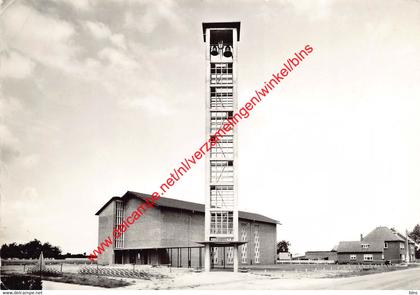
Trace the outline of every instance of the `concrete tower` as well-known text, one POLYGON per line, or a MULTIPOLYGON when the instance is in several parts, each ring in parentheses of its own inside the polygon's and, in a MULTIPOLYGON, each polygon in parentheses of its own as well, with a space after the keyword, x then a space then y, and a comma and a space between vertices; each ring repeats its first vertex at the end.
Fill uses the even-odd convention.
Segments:
MULTIPOLYGON (((234 129, 222 137, 206 156, 205 206, 205 259, 204 263, 206 271, 210 271, 213 256, 221 248, 227 248, 228 256, 228 263, 232 263, 234 271, 238 271, 238 246, 244 242, 238 242, 238 210, 237 177, 237 128, 234 129)), ((233 114, 237 109, 237 66, 238 42, 240 38, 240 22, 218 22, 214 23, 202 23, 205 46, 206 76, 206 138, 210 138, 233 114)))

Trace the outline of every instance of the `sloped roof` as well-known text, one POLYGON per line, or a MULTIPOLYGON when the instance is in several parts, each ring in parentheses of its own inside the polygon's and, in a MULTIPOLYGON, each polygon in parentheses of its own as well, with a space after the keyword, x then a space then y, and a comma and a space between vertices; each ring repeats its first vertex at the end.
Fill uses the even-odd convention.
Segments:
POLYGON ((415 241, 409 237, 404 236, 404 235, 399 232, 395 230, 394 229, 394 233, 404 241, 405 241, 406 238, 408 238, 408 242, 411 244, 415 244, 416 245, 415 241))
MULTIPOLYGON (((197 212, 205 213, 205 208, 204 204, 197 203, 179 200, 177 199, 161 197, 154 203, 157 205, 163 207, 180 209, 197 212)), ((238 211, 239 218, 244 219, 262 222, 268 223, 281 224, 279 221, 270 218, 263 215, 242 211, 238 211)), ((108 202, 103 205, 95 215, 99 215, 112 201, 119 199, 125 200, 133 197, 141 199, 145 201, 146 199, 151 197, 151 195, 130 191, 127 191, 122 197, 115 197, 111 198, 108 202)))
POLYGON ((398 236, 395 232, 388 228, 384 226, 381 226, 376 228, 363 238, 363 241, 374 242, 382 243, 386 241, 404 241, 404 239, 398 236))
POLYGON ((337 252, 340 253, 363 253, 382 252, 383 250, 384 244, 375 242, 371 243, 366 242, 354 241, 341 241, 338 246, 337 248, 337 252), (369 244, 369 248, 362 248, 362 244, 369 244))

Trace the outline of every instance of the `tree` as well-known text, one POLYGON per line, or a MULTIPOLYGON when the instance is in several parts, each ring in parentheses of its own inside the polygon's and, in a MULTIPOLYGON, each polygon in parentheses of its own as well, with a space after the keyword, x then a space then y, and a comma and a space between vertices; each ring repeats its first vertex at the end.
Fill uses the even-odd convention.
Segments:
MULTIPOLYGON (((417 224, 413 229, 408 235, 410 238, 418 244, 420 244, 420 224, 417 224)), ((417 248, 415 253, 416 259, 420 259, 420 248, 417 248)))
POLYGON ((16 243, 6 244, 1 245, 1 258, 7 259, 8 258, 19 258, 23 259, 34 258, 39 258, 41 251, 43 251, 44 257, 52 258, 56 258, 62 253, 59 247, 52 246, 49 242, 42 244, 39 240, 35 239, 27 243, 17 245, 16 243))
POLYGON ((22 250, 23 258, 38 258, 42 250, 42 244, 39 240, 35 239, 34 240, 22 245, 20 245, 22 250))
POLYGON ((1 258, 22 258, 22 255, 20 247, 16 243, 12 243, 8 245, 7 244, 3 244, 1 248, 1 258))
POLYGON ((289 252, 289 246, 291 245, 290 242, 286 241, 287 240, 283 240, 277 243, 277 254, 281 252, 289 252))
POLYGON ((60 251, 59 247, 52 246, 50 243, 47 242, 42 245, 42 249, 44 256, 44 257, 49 258, 57 258, 61 253, 61 249, 60 251))

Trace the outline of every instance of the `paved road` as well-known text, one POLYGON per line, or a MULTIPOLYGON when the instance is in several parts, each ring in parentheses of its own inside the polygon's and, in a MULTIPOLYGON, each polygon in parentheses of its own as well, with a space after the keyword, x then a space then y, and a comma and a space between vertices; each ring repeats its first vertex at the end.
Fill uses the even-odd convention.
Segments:
POLYGON ((325 282, 321 279, 318 285, 312 286, 317 289, 353 290, 420 290, 420 268, 414 268, 410 269, 390 272, 367 275, 355 277, 333 279, 329 279, 325 282))
POLYGON ((354 277, 342 278, 294 279, 273 279, 267 278, 236 281, 225 282, 222 284, 214 284, 197 286, 198 289, 225 289, 236 290, 240 289, 267 290, 420 290, 420 267, 409 269, 354 277))

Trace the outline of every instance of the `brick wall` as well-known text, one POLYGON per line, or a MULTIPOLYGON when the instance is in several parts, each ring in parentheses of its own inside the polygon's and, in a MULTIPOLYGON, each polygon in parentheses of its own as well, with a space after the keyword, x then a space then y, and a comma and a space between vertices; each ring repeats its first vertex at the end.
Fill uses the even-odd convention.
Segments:
POLYGON ((276 225, 258 222, 251 222, 246 220, 240 219, 239 222, 239 240, 242 241, 242 234, 245 229, 246 233, 246 239, 247 243, 246 246, 240 246, 239 249, 239 263, 248 265, 255 264, 274 264, 276 260, 276 225), (259 242, 259 255, 260 257, 259 262, 256 262, 256 243, 255 234, 256 228, 258 228, 259 242), (244 247, 246 248, 246 262, 242 261, 242 252, 244 247))
MULTIPOLYGON (((162 233, 162 220, 161 211, 154 208, 150 208, 133 224, 129 226, 131 227, 124 233, 124 248, 135 248, 139 246, 137 245, 142 245, 143 248, 148 248, 161 247, 162 245, 161 237, 162 233)), ((130 215, 138 206, 144 202, 138 199, 131 198, 126 202, 125 207, 125 217, 130 215)))
POLYGON ((382 258, 382 253, 338 253, 338 263, 383 263, 384 261, 382 258), (372 254, 373 256, 373 261, 365 261, 364 258, 364 254, 372 254), (356 255, 356 260, 350 260, 350 255, 356 255))
POLYGON ((388 248, 384 249, 385 260, 389 260, 393 262, 393 263, 397 263, 400 262, 400 252, 401 254, 400 246, 400 242, 388 242, 388 248))
POLYGON ((175 246, 182 247, 200 246, 202 245, 195 243, 199 241, 204 241, 204 214, 199 214, 180 209, 166 208, 162 208, 161 213, 162 220, 161 227, 161 236, 162 246, 167 247, 175 246))
MULTIPOLYGON (((99 216, 98 235, 98 245, 110 236, 111 236, 113 240, 112 234, 114 223, 115 209, 115 205, 113 201, 103 210, 99 216)), ((102 254, 98 256, 98 264, 109 264, 113 263, 113 246, 106 249, 102 254)))
MULTIPOLYGON (((404 255, 404 259, 406 257, 407 251, 405 242, 402 242, 394 241, 392 242, 388 242, 388 248, 384 250, 385 260, 389 260, 393 262, 394 263, 398 263, 402 262, 401 257, 401 255, 404 255), (404 245, 404 249, 400 249, 400 246, 401 242, 404 245)), ((413 250, 409 244, 410 254, 411 255, 415 254, 413 250)))

